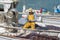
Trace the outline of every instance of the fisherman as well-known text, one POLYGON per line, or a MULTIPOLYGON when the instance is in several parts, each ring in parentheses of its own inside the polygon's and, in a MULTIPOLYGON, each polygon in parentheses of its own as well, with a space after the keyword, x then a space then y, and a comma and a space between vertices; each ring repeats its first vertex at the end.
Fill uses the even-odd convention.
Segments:
POLYGON ((23 27, 23 29, 28 29, 30 26, 33 31, 35 28, 35 24, 34 19, 35 19, 33 14, 35 13, 32 12, 32 8, 29 8, 29 14, 27 20, 28 18, 28 22, 26 22, 26 23, 23 27))

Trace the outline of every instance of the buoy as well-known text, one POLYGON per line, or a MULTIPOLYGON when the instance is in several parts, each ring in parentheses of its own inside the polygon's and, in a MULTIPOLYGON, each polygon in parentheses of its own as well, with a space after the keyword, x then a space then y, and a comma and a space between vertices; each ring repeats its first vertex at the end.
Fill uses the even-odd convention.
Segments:
POLYGON ((5 33, 6 31, 6 29, 1 27, 0 28, 0 33, 5 33))
POLYGON ((58 35, 58 38, 60 38, 60 32, 58 35))

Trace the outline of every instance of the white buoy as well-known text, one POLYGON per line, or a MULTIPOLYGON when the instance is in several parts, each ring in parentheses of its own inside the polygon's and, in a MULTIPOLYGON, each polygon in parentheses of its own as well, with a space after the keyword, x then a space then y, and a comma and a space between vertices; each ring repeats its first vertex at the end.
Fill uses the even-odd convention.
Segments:
POLYGON ((36 24, 42 27, 46 27, 46 24, 42 23, 36 22, 36 24))
POLYGON ((58 35, 58 38, 60 38, 60 32, 58 35))
POLYGON ((20 30, 20 34, 23 34, 24 32, 24 30, 20 30))
POLYGON ((0 33, 5 33, 6 31, 6 29, 1 27, 0 28, 0 33))

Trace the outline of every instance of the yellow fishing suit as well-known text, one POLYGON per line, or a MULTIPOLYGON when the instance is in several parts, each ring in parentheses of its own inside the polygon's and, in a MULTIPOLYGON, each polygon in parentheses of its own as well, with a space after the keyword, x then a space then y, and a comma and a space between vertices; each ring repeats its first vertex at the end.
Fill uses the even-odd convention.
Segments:
POLYGON ((35 28, 35 22, 33 21, 34 19, 34 15, 32 14, 30 15, 29 13, 28 18, 28 22, 24 25, 23 29, 28 29, 28 27, 31 27, 32 30, 36 29, 35 28), (30 21, 31 21, 31 22, 30 23, 30 21))

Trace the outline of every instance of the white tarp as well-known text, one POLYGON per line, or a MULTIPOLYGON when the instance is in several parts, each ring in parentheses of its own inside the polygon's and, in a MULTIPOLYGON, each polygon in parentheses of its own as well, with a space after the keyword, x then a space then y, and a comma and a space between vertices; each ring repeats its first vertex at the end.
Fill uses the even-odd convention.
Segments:
POLYGON ((4 11, 5 13, 8 12, 9 7, 10 9, 11 4, 4 4, 4 11))
POLYGON ((14 1, 10 0, 0 0, 0 3, 12 3, 14 1))
POLYGON ((8 12, 9 7, 10 8, 12 2, 13 4, 13 1, 11 0, 0 0, 0 5, 1 3, 4 7, 4 11, 5 13, 8 12))
POLYGON ((19 24, 25 24, 27 21, 27 15, 23 15, 21 16, 23 17, 18 20, 19 22, 19 24))

